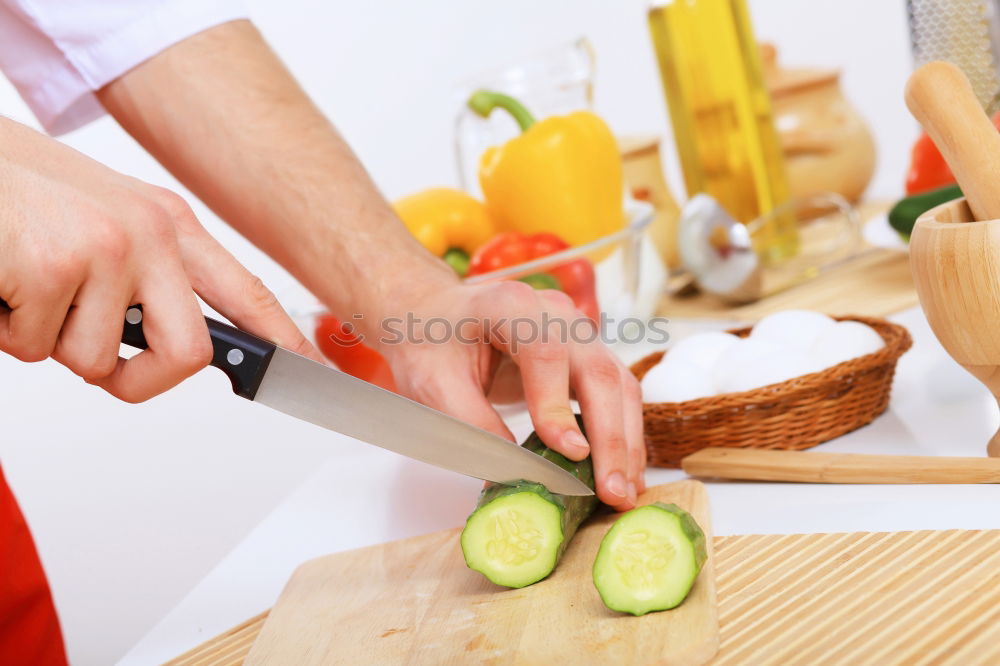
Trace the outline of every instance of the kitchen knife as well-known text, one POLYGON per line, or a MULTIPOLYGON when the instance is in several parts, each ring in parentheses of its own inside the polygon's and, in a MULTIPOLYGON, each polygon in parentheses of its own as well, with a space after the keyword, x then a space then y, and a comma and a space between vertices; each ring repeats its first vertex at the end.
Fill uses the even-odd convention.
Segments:
MULTIPOLYGON (((211 365, 222 370, 228 376, 237 395, 322 427, 439 467, 488 481, 509 482, 522 479, 541 483, 554 493, 569 495, 592 495, 593 491, 571 474, 553 463, 511 442, 411 400, 289 351, 227 324, 206 317, 214 352, 211 365)), ((143 309, 137 305, 127 309, 122 339, 123 344, 142 349, 148 347, 142 328, 143 309)), ((0 299, 0 309, 7 305, 0 299)))

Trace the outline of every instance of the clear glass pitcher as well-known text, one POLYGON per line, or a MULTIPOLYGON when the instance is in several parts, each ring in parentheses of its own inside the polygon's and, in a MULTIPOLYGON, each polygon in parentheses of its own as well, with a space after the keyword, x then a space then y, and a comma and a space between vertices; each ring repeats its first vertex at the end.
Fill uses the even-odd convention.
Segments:
POLYGON ((573 42, 543 51, 499 69, 478 74, 460 84, 456 92, 459 110, 455 123, 455 151, 460 185, 467 191, 475 195, 481 195, 477 174, 480 156, 487 147, 503 143, 519 134, 518 127, 508 114, 496 113, 485 119, 468 109, 465 103, 473 92, 480 89, 494 90, 508 94, 518 99, 538 118, 591 108, 593 93, 594 52, 591 43, 584 37, 573 42))

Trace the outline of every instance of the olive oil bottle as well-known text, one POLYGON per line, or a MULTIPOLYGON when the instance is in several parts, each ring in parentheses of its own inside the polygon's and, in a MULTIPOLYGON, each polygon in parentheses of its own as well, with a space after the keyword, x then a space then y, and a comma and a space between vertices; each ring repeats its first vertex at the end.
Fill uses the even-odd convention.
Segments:
MULTIPOLYGON (((654 5, 647 14, 688 196, 703 192, 713 196, 736 220, 747 223, 788 201, 789 193, 781 147, 773 122, 769 96, 765 86, 758 47, 744 0, 670 0, 654 5)), ((796 221, 792 215, 772 216, 754 237, 754 244, 763 257, 772 262, 789 257, 797 251, 796 221)))

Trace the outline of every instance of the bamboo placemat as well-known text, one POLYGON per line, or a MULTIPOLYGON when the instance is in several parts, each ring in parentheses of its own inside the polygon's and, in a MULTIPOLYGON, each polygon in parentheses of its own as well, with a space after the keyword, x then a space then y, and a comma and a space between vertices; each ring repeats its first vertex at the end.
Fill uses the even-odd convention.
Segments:
MULTIPOLYGON (((722 649, 712 664, 792 665, 797 664, 953 664, 957 666, 1000 663, 1000 530, 984 531, 953 530, 885 533, 852 533, 796 535, 748 535, 715 538, 715 559, 722 649)), ((234 666, 242 664, 267 616, 263 613, 169 662, 167 666, 234 666)))

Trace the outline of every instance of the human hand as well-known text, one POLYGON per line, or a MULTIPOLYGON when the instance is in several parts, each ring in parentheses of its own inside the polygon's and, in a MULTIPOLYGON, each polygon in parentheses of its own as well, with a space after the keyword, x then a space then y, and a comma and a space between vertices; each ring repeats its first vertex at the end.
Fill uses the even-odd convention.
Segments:
POLYGON ((642 485, 644 459, 639 385, 600 342, 531 343, 514 349, 480 325, 464 325, 473 343, 381 345, 379 321, 410 312, 424 319, 443 316, 447 321, 524 316, 539 321, 543 313, 559 314, 571 324, 581 317, 563 294, 533 291, 521 282, 461 286, 453 270, 422 248, 392 211, 344 140, 302 91, 249 22, 232 22, 198 33, 141 64, 97 93, 102 103, 132 135, 220 215, 287 269, 344 322, 354 313, 365 313, 366 319, 355 323, 389 360, 402 393, 512 440, 487 398, 500 359, 507 353, 519 367, 535 427, 547 445, 576 459, 593 450, 600 499, 621 509, 630 507, 642 485), (569 405, 571 389, 581 404, 590 444, 581 437, 569 405), (574 434, 583 443, 574 447, 574 434))
POLYGON ((607 347, 597 339, 592 321, 576 309, 567 295, 553 290, 535 290, 519 281, 440 287, 395 311, 413 313, 412 327, 399 320, 383 320, 378 348, 390 362, 400 393, 513 441, 513 437, 487 398, 503 359, 509 357, 520 371, 524 393, 536 432, 547 446, 576 461, 592 454, 598 498, 620 511, 635 507, 636 495, 644 490, 645 450, 642 429, 641 393, 638 382, 607 347), (588 438, 582 436, 570 407, 571 390, 579 402, 588 438))
POLYGON ((30 363, 53 357, 85 380, 128 402, 140 402, 167 390, 208 364, 212 357, 212 345, 195 293, 239 327, 318 360, 318 356, 283 310, 269 290, 206 232, 182 198, 171 192, 122 175, 57 142, 9 120, 0 118, 0 237, 0 297, 11 309, 0 313, 0 350, 30 363), (137 302, 144 305, 143 329, 150 348, 127 360, 118 357, 126 309, 137 302))

